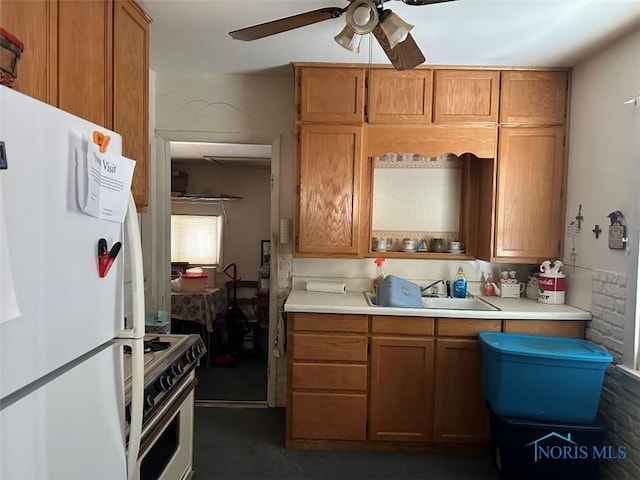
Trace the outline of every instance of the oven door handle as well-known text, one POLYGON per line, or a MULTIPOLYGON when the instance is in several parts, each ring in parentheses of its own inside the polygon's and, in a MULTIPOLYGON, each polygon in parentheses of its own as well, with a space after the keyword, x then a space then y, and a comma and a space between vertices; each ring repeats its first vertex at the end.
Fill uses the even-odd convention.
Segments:
POLYGON ((127 460, 127 476, 128 480, 134 480, 137 476, 137 464, 140 451, 140 443, 142 434, 144 389, 144 338, 136 338, 138 339, 122 340, 121 341, 131 346, 131 362, 132 366, 131 379, 131 404, 129 428, 129 437, 126 456, 127 460))

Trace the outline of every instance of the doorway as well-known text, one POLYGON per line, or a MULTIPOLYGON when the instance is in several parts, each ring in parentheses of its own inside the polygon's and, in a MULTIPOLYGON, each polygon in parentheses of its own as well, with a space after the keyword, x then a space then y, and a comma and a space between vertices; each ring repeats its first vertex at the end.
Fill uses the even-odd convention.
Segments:
MULTIPOLYGON (((269 344, 271 313, 270 288, 273 264, 264 264, 265 242, 270 242, 274 230, 272 226, 277 218, 277 194, 273 194, 274 163, 271 157, 272 145, 228 144, 193 142, 185 147, 188 142, 168 142, 165 158, 169 186, 176 173, 182 173, 181 179, 188 178, 183 193, 201 198, 173 206, 176 195, 167 193, 167 214, 219 215, 222 220, 220 261, 208 285, 209 289, 219 290, 212 328, 203 330, 201 323, 183 319, 171 322, 174 333, 197 333, 205 336, 210 349, 210 358, 197 369, 199 384, 196 390, 196 402, 229 402, 266 404, 269 396, 268 365, 270 359, 269 344), (248 321, 248 328, 243 339, 243 350, 234 355, 234 361, 218 361, 225 349, 220 340, 220 326, 224 324, 228 305, 234 297, 242 303, 241 308, 248 321), (232 281, 232 274, 222 271, 228 264, 235 264, 237 280, 255 282, 257 289, 244 285, 236 290, 234 296, 226 283, 232 281), (257 154, 246 153, 247 148, 255 150, 257 154), (194 148, 206 150, 193 154, 194 148)), ((170 257, 170 241, 167 252, 170 257)), ((166 188, 168 193, 175 188, 166 188)))

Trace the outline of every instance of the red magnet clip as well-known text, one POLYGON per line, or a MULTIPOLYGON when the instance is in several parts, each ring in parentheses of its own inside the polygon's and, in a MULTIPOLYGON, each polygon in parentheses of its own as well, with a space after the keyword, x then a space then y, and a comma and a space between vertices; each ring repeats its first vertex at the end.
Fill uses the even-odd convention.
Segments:
POLYGON ((110 251, 107 248, 107 243, 106 239, 100 238, 98 243, 98 262, 99 276, 102 278, 106 276, 119 252, 121 248, 121 242, 116 242, 113 246, 110 251))

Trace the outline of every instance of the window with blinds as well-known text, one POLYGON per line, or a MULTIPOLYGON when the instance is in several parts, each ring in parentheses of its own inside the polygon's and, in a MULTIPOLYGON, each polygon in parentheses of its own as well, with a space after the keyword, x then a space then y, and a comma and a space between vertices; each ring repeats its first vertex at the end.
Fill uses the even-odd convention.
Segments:
POLYGON ((220 249, 222 234, 222 224, 220 216, 191 215, 171 215, 171 262, 187 262, 191 265, 208 265, 217 266, 220 261, 220 249))

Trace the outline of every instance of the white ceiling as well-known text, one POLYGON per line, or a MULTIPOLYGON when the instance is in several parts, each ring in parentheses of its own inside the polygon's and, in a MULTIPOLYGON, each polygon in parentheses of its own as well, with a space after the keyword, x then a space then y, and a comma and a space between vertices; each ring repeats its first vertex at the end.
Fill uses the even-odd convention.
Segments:
MULTIPOLYGON (((445 3, 423 6, 409 6, 399 1, 389 1, 385 6, 416 27, 410 32, 422 50, 429 64, 514 66, 572 66, 591 52, 640 23, 640 0, 458 0, 445 3)), ((369 43, 367 37, 363 40, 359 54, 352 53, 339 46, 332 38, 344 27, 344 16, 250 42, 231 39, 227 32, 260 23, 325 7, 343 7, 349 4, 347 0, 138 0, 153 20, 151 27, 150 68, 157 72, 191 72, 228 74, 292 72, 288 64, 293 61, 340 62, 368 63, 369 59, 369 43)), ((371 46, 371 62, 389 64, 388 60, 374 39, 371 46)))
MULTIPOLYGON (((556 66, 572 66, 593 51, 640 24, 640 0, 457 0, 452 2, 423 6, 409 6, 399 1, 389 1, 385 6, 416 27, 410 32, 428 60, 427 64, 454 65, 521 66, 551 67, 556 66)), ((339 46, 332 38, 345 26, 345 16, 249 42, 232 39, 227 32, 324 7, 346 7, 349 0, 137 0, 153 21, 150 27, 150 68, 156 72, 236 74, 271 74, 292 75, 291 62, 345 62, 390 64, 375 39, 364 38, 358 55, 339 46)), ((179 161, 192 161, 205 155, 221 157, 211 165, 237 166, 263 165, 268 161, 251 159, 256 156, 242 154, 243 162, 231 163, 231 157, 216 146, 195 145, 190 147, 172 147, 179 161)))

